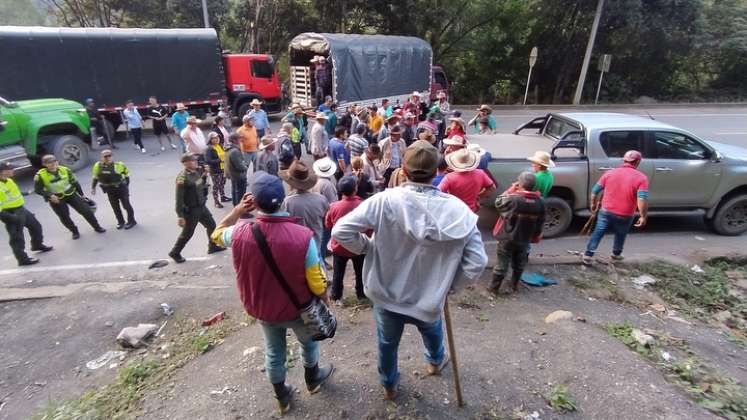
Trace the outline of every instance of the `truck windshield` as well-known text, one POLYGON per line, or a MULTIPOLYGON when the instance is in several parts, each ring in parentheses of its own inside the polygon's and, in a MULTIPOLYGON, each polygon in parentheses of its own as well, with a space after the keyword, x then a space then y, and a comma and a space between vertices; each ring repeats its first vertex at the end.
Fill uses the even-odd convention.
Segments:
POLYGON ((551 118, 547 125, 545 132, 549 135, 557 139, 561 139, 568 133, 572 131, 579 131, 580 127, 568 121, 555 117, 551 117, 551 118))
POLYGON ((253 60, 251 63, 251 69, 253 77, 270 79, 273 77, 274 69, 272 63, 268 61, 263 61, 253 60))

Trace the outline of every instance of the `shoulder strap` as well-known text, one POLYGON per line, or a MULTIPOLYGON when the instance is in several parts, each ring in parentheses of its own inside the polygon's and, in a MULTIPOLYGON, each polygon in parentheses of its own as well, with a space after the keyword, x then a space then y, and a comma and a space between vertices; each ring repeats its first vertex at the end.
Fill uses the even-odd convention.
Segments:
POLYGON ((253 236, 260 250, 264 257, 267 264, 273 273, 290 300, 297 309, 302 309, 302 306, 283 276, 278 267, 263 233, 260 228, 258 223, 254 223, 252 227, 253 236))

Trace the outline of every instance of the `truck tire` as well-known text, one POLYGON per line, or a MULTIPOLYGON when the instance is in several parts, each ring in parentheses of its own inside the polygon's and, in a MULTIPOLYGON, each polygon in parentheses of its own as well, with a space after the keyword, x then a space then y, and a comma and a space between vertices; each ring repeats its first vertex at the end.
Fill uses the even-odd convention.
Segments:
POLYGON ((64 135, 54 139, 49 148, 49 149, 63 167, 64 165, 71 170, 76 171, 83 168, 87 165, 89 158, 89 147, 79 137, 72 135, 64 135))
POLYGON ((747 194, 742 194, 731 197, 718 206, 719 207, 714 216, 707 224, 718 234, 728 236, 737 236, 743 234, 747 229, 747 194))
POLYGON ((253 98, 249 98, 238 107, 237 112, 237 116, 239 120, 239 124, 242 124, 241 120, 246 113, 252 109, 250 103, 253 98))
POLYGON ((573 214, 571 207, 566 200, 558 197, 548 197, 544 200, 545 210, 545 224, 543 230, 543 238, 552 238, 560 235, 566 231, 572 222, 573 214))

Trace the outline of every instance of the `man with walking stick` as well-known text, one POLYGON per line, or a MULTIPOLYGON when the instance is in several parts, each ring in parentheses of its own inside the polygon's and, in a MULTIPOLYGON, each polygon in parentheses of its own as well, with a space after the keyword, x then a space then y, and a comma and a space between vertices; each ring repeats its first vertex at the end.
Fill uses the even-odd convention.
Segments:
POLYGON ((397 188, 389 189, 370 198, 340 220, 333 228, 332 235, 338 244, 355 254, 367 254, 364 266, 364 293, 373 302, 378 340, 378 368, 385 399, 391 400, 396 397, 400 373, 397 364, 398 347, 406 323, 415 325, 422 336, 425 347, 427 374, 438 376, 450 361, 444 347, 442 314, 447 294, 455 283, 466 280, 473 281, 479 278, 487 263, 487 256, 476 224, 477 216, 465 204, 455 197, 441 192, 430 184, 436 174, 440 156, 436 148, 426 141, 416 141, 405 151, 402 167, 408 182, 397 188), (366 235, 367 231, 374 231, 373 238, 366 235))

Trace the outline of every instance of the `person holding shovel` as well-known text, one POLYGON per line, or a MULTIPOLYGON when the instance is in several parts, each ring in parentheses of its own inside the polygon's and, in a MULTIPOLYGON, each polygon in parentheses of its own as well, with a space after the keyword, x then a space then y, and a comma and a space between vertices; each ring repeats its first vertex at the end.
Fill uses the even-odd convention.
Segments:
POLYGON ((397 188, 388 189, 369 198, 337 222, 332 229, 332 236, 338 244, 354 254, 366 254, 364 265, 364 293, 373 302, 378 341, 378 369, 385 399, 391 400, 396 397, 400 373, 397 365, 399 344, 405 324, 413 324, 421 334, 425 348, 428 375, 439 375, 448 364, 449 358, 445 352, 442 314, 447 294, 454 284, 479 278, 488 261, 476 222, 478 217, 459 199, 440 191, 432 185, 440 158, 438 150, 426 141, 417 141, 405 150, 402 167, 408 182, 397 188), (375 232, 371 238, 365 233, 369 231, 375 232))

